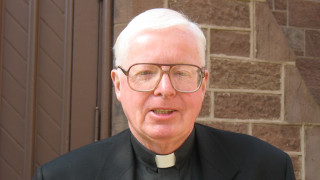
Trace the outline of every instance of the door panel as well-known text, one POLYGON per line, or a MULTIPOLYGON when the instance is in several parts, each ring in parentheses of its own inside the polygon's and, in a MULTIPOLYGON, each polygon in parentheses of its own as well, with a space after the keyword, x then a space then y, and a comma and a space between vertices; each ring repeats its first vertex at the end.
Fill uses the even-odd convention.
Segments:
POLYGON ((31 179, 33 173, 38 166, 49 161, 58 156, 76 148, 93 142, 100 137, 108 137, 110 133, 110 114, 110 82, 109 73, 112 66, 112 58, 110 44, 112 40, 110 36, 111 31, 110 18, 112 14, 112 1, 62 0, 0 0, 0 7, 1 20, 0 25, 0 114, 0 179, 26 180, 31 179))

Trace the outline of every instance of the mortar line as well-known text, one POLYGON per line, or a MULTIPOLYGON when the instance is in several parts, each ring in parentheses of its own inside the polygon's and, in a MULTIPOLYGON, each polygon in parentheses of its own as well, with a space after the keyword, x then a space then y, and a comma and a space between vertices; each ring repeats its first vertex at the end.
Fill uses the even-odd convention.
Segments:
POLYGON ((281 95, 282 93, 282 91, 280 90, 265 90, 249 89, 227 89, 211 88, 207 88, 210 89, 216 92, 225 93, 253 93, 262 94, 277 95, 281 95))
POLYGON ((251 25, 250 30, 251 30, 250 35, 250 58, 254 58, 256 54, 255 53, 255 47, 256 47, 255 43, 256 39, 255 34, 255 2, 253 1, 251 1, 250 5, 249 3, 250 9, 250 27, 251 25))
POLYGON ((283 121, 285 121, 285 66, 286 65, 282 64, 281 69, 281 80, 280 78, 281 87, 280 85, 281 91, 281 112, 280 117, 281 115, 280 119, 283 121))
POLYGON ((165 7, 163 8, 168 8, 168 3, 169 5, 168 0, 164 0, 163 6, 165 7))
POLYGON ((209 117, 213 120, 215 120, 214 109, 215 105, 214 101, 215 99, 214 94, 215 94, 213 90, 211 93, 212 100, 211 98, 212 105, 211 103, 211 108, 212 112, 210 114, 211 117, 209 117))
POLYGON ((301 162, 302 160, 301 165, 301 179, 304 180, 305 180, 305 154, 306 156, 305 147, 305 124, 302 124, 301 131, 301 153, 302 155, 301 162))
MULTIPOLYGON (((211 65, 210 54, 210 50, 211 44, 210 46, 211 38, 211 29, 209 28, 205 28, 207 29, 206 36, 207 36, 206 43, 206 55, 207 69, 210 69, 211 65)), ((211 84, 210 85, 210 80, 208 80, 207 85, 207 91, 210 92, 211 101, 210 114, 210 119, 214 120, 214 90, 210 90, 210 88, 209 88, 211 84), (209 90, 211 91, 208 91, 209 90)), ((210 75, 209 76, 210 78, 210 75)))
POLYGON ((251 31, 251 28, 246 28, 231 26, 221 26, 213 25, 203 24, 198 25, 201 27, 199 28, 210 28, 216 30, 232 31, 236 31, 249 32, 251 31))
POLYGON ((302 153, 300 152, 291 151, 287 151, 285 152, 289 155, 298 156, 302 156, 302 153))
POLYGON ((251 135, 252 135, 252 125, 253 127, 252 122, 249 122, 248 125, 248 134, 251 135))
POLYGON ((233 56, 221 54, 210 54, 210 57, 213 58, 220 58, 222 59, 243 61, 254 62, 268 63, 277 64, 282 64, 283 62, 268 60, 266 60, 254 58, 247 57, 233 56))

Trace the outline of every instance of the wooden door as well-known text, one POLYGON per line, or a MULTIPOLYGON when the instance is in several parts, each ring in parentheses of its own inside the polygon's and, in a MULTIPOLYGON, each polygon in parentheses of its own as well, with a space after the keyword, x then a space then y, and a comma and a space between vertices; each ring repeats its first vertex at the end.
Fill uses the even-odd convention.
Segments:
POLYGON ((38 166, 49 161, 58 156, 78 147, 88 144, 110 135, 109 114, 110 110, 110 79, 106 75, 112 67, 111 52, 110 44, 113 42, 111 38, 112 0, 94 0, 90 1, 84 0, 1 0, 0 5, 1 20, 0 25, 0 96, 0 179, 21 180, 31 179, 33 173, 38 166))

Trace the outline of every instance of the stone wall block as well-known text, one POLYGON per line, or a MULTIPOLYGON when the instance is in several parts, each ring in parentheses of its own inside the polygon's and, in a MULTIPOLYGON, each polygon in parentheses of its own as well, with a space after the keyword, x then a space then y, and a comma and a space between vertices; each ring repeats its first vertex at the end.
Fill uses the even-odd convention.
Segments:
POLYGON ((316 126, 318 127, 306 127, 305 132, 306 130, 305 137, 305 142, 306 146, 305 149, 306 153, 305 162, 305 168, 306 180, 312 180, 319 179, 320 175, 320 149, 320 126, 316 126))
POLYGON ((246 89, 269 90, 280 90, 281 67, 279 64, 256 62, 247 62, 232 60, 233 61, 214 58, 211 60, 210 75, 210 88, 231 89, 246 89))
POLYGON ((236 27, 250 27, 250 10, 248 2, 233 0, 229 1, 221 0, 213 0, 209 1, 201 0, 178 0, 180 1, 173 0, 169 0, 169 8, 174 9, 180 11, 184 13, 194 21, 201 24, 206 24, 210 25, 236 27))
POLYGON ((281 105, 280 100, 280 95, 253 94, 251 93, 223 93, 219 92, 215 93, 214 102, 214 114, 216 118, 222 118, 245 119, 267 119, 272 120, 280 118, 281 105))
POLYGON ((275 10, 286 10, 287 8, 287 0, 274 0, 275 6, 275 10))
POLYGON ((290 156, 293 166, 296 179, 297 180, 302 180, 302 171, 301 173, 302 165, 302 157, 298 155, 292 155, 290 156))
POLYGON ((320 62, 319 60, 301 59, 297 59, 296 61, 296 65, 302 77, 309 89, 314 98, 314 99, 318 104, 320 107, 320 62))
POLYGON ((298 126, 282 125, 284 126, 278 125, 255 124, 254 124, 252 128, 252 135, 272 144, 282 150, 287 151, 301 152, 300 137, 300 126, 298 126))
POLYGON ((304 51, 305 47, 305 33, 303 29, 293 28, 284 28, 282 29, 285 35, 289 45, 293 50, 298 51, 304 51))
POLYGON ((309 90, 306 85, 301 76, 298 69, 294 66, 288 64, 285 68, 285 106, 285 120, 292 123, 306 122, 313 123, 320 123, 320 112, 319 105, 315 101, 309 90))
POLYGON ((307 28, 316 28, 320 29, 320 2, 310 1, 294 0, 290 0, 289 7, 289 25, 292 26, 307 28))
MULTIPOLYGON (((319 31, 313 30, 306 30, 306 48, 305 52, 306 56, 311 57, 320 57, 320 29, 319 31)), ((320 8, 319 10, 319 15, 320 13, 320 8)), ((319 20, 320 22, 320 17, 319 20)))
POLYGON ((123 110, 121 103, 117 100, 115 93, 114 87, 113 86, 112 93, 112 102, 113 106, 112 107, 112 117, 111 117, 113 121, 112 122, 112 135, 118 134, 119 132, 123 131, 123 130, 128 128, 128 122, 123 110))
POLYGON ((281 25, 285 26, 287 23, 287 14, 286 12, 282 12, 274 11, 273 14, 275 18, 279 25, 281 25))
POLYGON ((134 17, 144 11, 149 9, 156 8, 160 8, 164 6, 163 1, 159 0, 118 0, 114 1, 114 23, 116 24, 123 23, 127 23, 134 17))
POLYGON ((249 57, 250 53, 250 32, 232 31, 215 30, 211 30, 210 49, 210 53, 213 54, 222 54, 232 56, 236 56, 249 57))
POLYGON ((256 13, 256 28, 255 26, 256 32, 256 57, 259 59, 274 61, 294 61, 294 54, 291 50, 284 35, 275 18, 269 8, 267 4, 262 2, 256 2, 256 7, 255 11, 256 13))
POLYGON ((212 107, 211 109, 212 104, 211 93, 212 92, 207 91, 209 92, 206 92, 202 105, 202 108, 200 112, 199 117, 210 117, 212 107))
POLYGON ((244 134, 248 134, 248 124, 246 123, 227 122, 223 122, 205 121, 197 121, 197 122, 214 128, 222 130, 235 132, 244 134))

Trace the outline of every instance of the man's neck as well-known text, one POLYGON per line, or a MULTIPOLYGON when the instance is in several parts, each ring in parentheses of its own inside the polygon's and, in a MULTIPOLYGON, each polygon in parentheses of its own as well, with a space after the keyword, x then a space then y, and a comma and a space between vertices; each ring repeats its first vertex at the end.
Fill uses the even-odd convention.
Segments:
POLYGON ((193 129, 192 128, 190 132, 186 132, 186 134, 182 135, 181 136, 168 139, 156 139, 144 138, 137 135, 133 132, 131 131, 135 138, 145 147, 151 151, 157 154, 162 155, 170 154, 176 150, 184 143, 191 133, 193 129))

